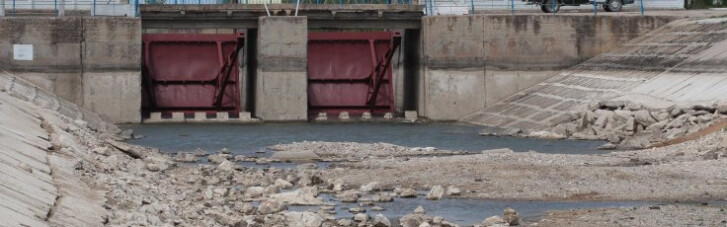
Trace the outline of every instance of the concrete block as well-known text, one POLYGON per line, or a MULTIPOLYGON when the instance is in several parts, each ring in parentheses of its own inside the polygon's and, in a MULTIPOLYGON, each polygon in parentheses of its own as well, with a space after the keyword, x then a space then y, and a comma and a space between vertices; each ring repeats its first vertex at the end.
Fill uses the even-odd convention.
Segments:
POLYGON ((239 119, 243 121, 248 121, 252 120, 251 113, 249 112, 240 112, 239 115, 239 119))
POLYGON ((195 112, 194 115, 194 120, 197 121, 203 121, 207 120, 206 113, 207 112, 195 112))
POLYGON ((217 119, 220 120, 227 120, 231 119, 229 117, 229 113, 227 112, 217 112, 217 119))
POLYGON ((364 112, 361 117, 362 120, 371 120, 372 118, 372 116, 370 112, 364 112))
POLYGON ((162 113, 160 112, 151 112, 150 114, 150 118, 147 120, 154 122, 158 122, 163 120, 162 115, 162 113))
POLYGON ((417 111, 405 111, 405 120, 413 122, 417 120, 418 116, 417 111))
POLYGON ((390 112, 388 112, 384 114, 383 118, 389 120, 389 119, 393 119, 393 114, 390 112))
POLYGON ((185 120, 183 112, 172 112, 172 116, 170 120, 173 121, 177 122, 181 122, 185 120))
POLYGON ((327 113, 325 112, 320 112, 315 119, 317 121, 324 121, 328 120, 327 115, 327 113))
POLYGON ((339 117, 337 118, 340 120, 344 120, 342 121, 348 120, 350 119, 349 114, 349 112, 345 111, 343 111, 339 113, 339 117))

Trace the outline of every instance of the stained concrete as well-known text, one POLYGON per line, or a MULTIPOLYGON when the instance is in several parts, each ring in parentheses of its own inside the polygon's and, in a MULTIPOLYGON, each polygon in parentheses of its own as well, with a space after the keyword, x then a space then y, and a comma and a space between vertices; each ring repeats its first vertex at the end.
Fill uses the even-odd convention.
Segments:
POLYGON ((140 121, 140 87, 141 29, 140 20, 131 18, 75 17, 61 18, 51 17, 0 18, 0 67, 28 80, 44 89, 78 105, 88 107, 115 123, 131 123, 140 121), (13 60, 13 44, 33 44, 33 61, 13 60))
POLYGON ((498 102, 537 83, 554 76, 557 71, 572 66, 606 51, 616 48, 627 41, 659 27, 674 19, 669 17, 604 16, 598 17, 579 15, 476 15, 474 16, 430 16, 422 18, 422 77, 419 85, 421 90, 418 107, 421 116, 434 120, 457 120, 466 115, 498 102))
POLYGON ((266 121, 298 121, 307 119, 307 38, 308 30, 306 17, 260 17, 257 44, 257 64, 255 96, 255 116, 266 121))

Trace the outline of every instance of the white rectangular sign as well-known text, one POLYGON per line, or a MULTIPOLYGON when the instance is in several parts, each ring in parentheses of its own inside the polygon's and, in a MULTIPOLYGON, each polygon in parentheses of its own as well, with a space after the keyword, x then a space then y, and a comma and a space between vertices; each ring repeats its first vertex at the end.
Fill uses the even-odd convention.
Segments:
POLYGON ((13 47, 13 55, 15 60, 25 60, 32 61, 34 56, 33 53, 33 45, 31 44, 14 44, 13 47))

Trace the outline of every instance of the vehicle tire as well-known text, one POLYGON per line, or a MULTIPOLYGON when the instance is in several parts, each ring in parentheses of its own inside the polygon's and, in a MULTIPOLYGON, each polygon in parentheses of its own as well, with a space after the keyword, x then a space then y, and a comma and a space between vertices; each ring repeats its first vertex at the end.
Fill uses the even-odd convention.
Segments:
POLYGON ((541 4, 541 10, 546 13, 555 13, 559 11, 560 6, 557 2, 554 7, 553 1, 556 1, 554 0, 543 0, 541 4))
POLYGON ((604 6, 604 10, 608 12, 618 12, 622 9, 623 3, 622 5, 622 0, 608 0, 604 6))

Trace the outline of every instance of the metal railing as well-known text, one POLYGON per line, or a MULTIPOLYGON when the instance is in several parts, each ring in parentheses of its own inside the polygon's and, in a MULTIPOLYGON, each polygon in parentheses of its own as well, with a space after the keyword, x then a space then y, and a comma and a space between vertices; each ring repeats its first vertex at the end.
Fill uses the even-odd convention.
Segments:
MULTIPOLYGON (((172 5, 201 5, 224 4, 297 4, 298 0, 0 0, 0 16, 12 16, 30 14, 48 14, 48 10, 52 10, 52 15, 64 15, 66 10, 77 11, 75 10, 90 11, 91 16, 120 16, 135 17, 139 15, 139 5, 149 4, 172 5)), ((513 14, 519 11, 531 11, 540 10, 539 5, 520 0, 300 0, 299 4, 394 4, 423 5, 425 15, 464 15, 482 13, 508 11, 513 14)), ((635 0, 634 4, 624 5, 623 10, 640 11, 642 15, 647 8, 684 8, 684 0, 635 0)), ((600 4, 576 6, 565 6, 561 9, 578 9, 584 11, 591 11, 596 15, 600 9, 600 4)), ((607 0, 595 0, 602 3, 607 0)), ((556 2, 551 0, 547 2, 556 2)))

